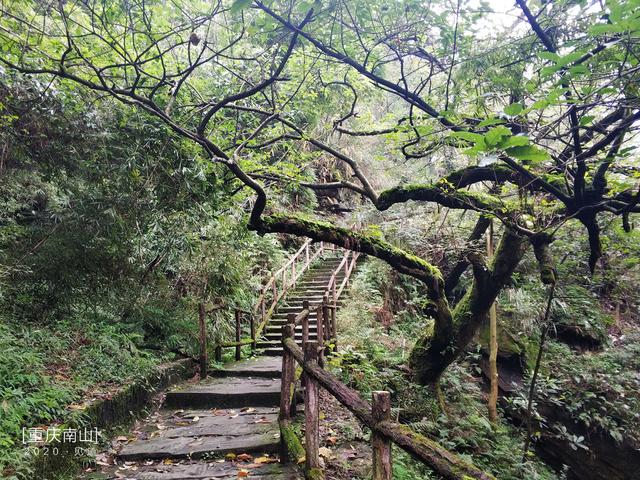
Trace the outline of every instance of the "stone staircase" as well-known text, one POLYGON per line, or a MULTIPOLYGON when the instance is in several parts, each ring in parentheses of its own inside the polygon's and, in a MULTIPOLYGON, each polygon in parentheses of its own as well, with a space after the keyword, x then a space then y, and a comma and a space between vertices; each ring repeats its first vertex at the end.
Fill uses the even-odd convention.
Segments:
MULTIPOLYGON (((272 356, 282 356, 281 340, 282 336, 282 327, 288 323, 288 314, 296 314, 302 311, 304 300, 309 302, 311 309, 309 320, 309 340, 317 340, 317 317, 315 308, 322 302, 323 294, 332 274, 339 265, 343 257, 329 253, 322 259, 319 264, 311 268, 302 278, 295 288, 288 292, 282 304, 271 318, 261 341, 257 343, 258 348, 263 349, 262 354, 272 356)), ((298 343, 302 344, 302 325, 296 325, 295 338, 298 343)), ((344 271, 342 270, 336 274, 336 281, 339 285, 344 278, 344 271)))
MULTIPOLYGON (((318 261, 288 294, 272 318, 258 346, 265 354, 228 365, 211 373, 212 377, 196 383, 188 382, 168 392, 161 409, 146 419, 125 444, 120 444, 116 456, 117 464, 103 467, 101 478, 139 480, 196 480, 249 478, 281 480, 297 480, 302 478, 296 466, 279 464, 280 438, 278 419, 282 360, 281 331, 289 313, 298 314, 303 308, 303 301, 308 300, 313 308, 321 303, 323 294, 333 272, 341 262, 340 253, 329 252, 318 261)), ((309 325, 309 339, 317 339, 316 313, 312 309, 309 325)), ((296 340, 302 342, 302 326, 296 328, 296 340)), ((339 284, 345 276, 343 271, 336 277, 339 284)))

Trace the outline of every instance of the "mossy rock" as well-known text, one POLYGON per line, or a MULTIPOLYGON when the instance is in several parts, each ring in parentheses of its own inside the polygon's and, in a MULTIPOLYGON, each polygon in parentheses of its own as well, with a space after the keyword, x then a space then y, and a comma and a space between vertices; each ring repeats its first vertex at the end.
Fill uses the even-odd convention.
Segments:
MULTIPOLYGON (((507 358, 515 356, 522 357, 526 357, 530 349, 528 344, 529 342, 523 337, 518 339, 516 336, 509 328, 499 323, 497 329, 498 356, 500 357, 507 358)), ((488 324, 480 328, 478 335, 478 341, 483 351, 489 352, 490 333, 488 324)))

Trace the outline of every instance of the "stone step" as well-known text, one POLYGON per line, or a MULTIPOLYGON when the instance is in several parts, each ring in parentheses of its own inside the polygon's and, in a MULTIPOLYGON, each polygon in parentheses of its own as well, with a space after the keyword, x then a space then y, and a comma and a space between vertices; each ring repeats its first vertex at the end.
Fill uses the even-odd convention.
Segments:
MULTIPOLYGON (((276 325, 280 326, 289 323, 288 318, 288 314, 284 314, 278 317, 272 317, 268 325, 276 325)), ((309 318, 309 323, 311 324, 315 324, 316 322, 316 316, 312 314, 309 318)))
MULTIPOLYGON (((274 333, 281 334, 282 332, 282 327, 287 324, 284 322, 280 324, 271 324, 265 329, 264 334, 270 333, 274 333)), ((315 333, 317 330, 317 324, 314 322, 309 322, 309 332, 315 333)), ((302 334, 302 325, 298 324, 296 327, 296 334, 302 334)))
POLYGON ((300 480, 304 477, 291 465, 283 465, 278 463, 264 464, 253 466, 250 470, 244 469, 242 463, 228 461, 223 463, 211 462, 200 462, 173 464, 165 464, 161 462, 156 465, 140 465, 136 471, 126 474, 131 476, 121 476, 123 472, 119 471, 118 479, 133 480, 236 480, 242 476, 241 472, 250 472, 249 479, 270 480, 300 480))
POLYGON ((221 377, 226 377, 233 376, 240 377, 263 378, 277 378, 281 377, 281 371, 282 365, 281 360, 270 357, 264 357, 260 356, 226 364, 221 368, 210 372, 212 376, 221 377))
POLYGON ((195 411, 190 415, 180 414, 184 421, 177 426, 157 431, 157 435, 147 439, 138 439, 124 446, 117 455, 120 460, 126 461, 187 458, 194 459, 212 455, 234 452, 250 452, 268 453, 277 452, 279 448, 279 429, 276 409, 262 409, 255 408, 244 411, 217 411, 221 416, 212 411, 195 411))
POLYGON ((298 301, 302 302, 303 300, 307 300, 312 301, 312 299, 317 299, 318 302, 322 300, 324 293, 305 292, 300 294, 289 294, 285 299, 285 303, 290 303, 293 301, 298 301))
POLYGON ((283 352, 283 351, 282 347, 268 347, 270 348, 266 348, 261 351, 261 354, 267 356, 272 356, 281 357, 283 352))
MULTIPOLYGON (((271 319, 276 319, 287 318, 290 313, 294 313, 297 314, 303 310, 303 305, 297 305, 295 306, 281 306, 279 310, 272 315, 271 319)), ((310 306, 310 316, 315 318, 317 311, 316 313, 317 307, 321 304, 315 304, 311 303, 310 306)))
MULTIPOLYGON (((272 332, 274 333, 269 333, 265 335, 263 340, 259 343, 268 343, 275 342, 279 344, 282 338, 282 333, 272 332)), ((309 340, 316 340, 317 336, 316 332, 309 332, 309 340)), ((302 340, 302 333, 300 333, 295 335, 295 339, 299 344, 302 340)))
MULTIPOLYGON (((257 349, 265 349, 276 348, 281 347, 281 337, 280 339, 268 340, 264 340, 257 343, 257 349)), ((296 342, 302 349, 302 337, 296 338, 296 342)), ((312 339, 310 335, 310 340, 316 340, 317 336, 314 335, 312 339)))
MULTIPOLYGON (((268 327, 267 325, 266 331, 275 331, 280 332, 282 331, 282 327, 288 323, 286 319, 280 319, 269 323, 268 327)), ((317 330, 317 322, 313 318, 309 323, 309 330, 317 330)), ((297 323, 296 328, 297 333, 302 331, 302 325, 297 323)))
POLYGON ((229 377, 231 378, 216 378, 208 379, 198 384, 185 386, 182 388, 169 391, 166 396, 165 403, 169 408, 237 408, 249 406, 272 406, 279 405, 280 393, 280 379, 258 379, 229 377))

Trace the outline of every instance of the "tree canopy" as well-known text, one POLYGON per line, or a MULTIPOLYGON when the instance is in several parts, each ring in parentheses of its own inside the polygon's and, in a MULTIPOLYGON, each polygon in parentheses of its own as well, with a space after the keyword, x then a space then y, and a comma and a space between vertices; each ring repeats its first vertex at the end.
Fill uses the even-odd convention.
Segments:
POLYGON ((593 273, 602 254, 601 222, 619 220, 627 231, 633 227, 629 215, 640 212, 636 147, 639 122, 640 3, 636 1, 584 1, 528 2, 520 0, 506 13, 496 13, 488 2, 444 1, 232 1, 78 1, 46 2, 2 0, 0 27, 0 63, 6 76, 17 72, 98 99, 107 97, 143 110, 193 146, 193 161, 209 165, 203 169, 209 179, 221 177, 227 196, 245 207, 250 228, 262 234, 285 233, 325 241, 380 258, 399 271, 423 281, 428 293, 424 308, 436 321, 414 348, 411 365, 422 383, 434 383, 467 345, 530 245, 535 252, 543 284, 554 284, 557 280, 551 247, 555 234, 569 222, 579 222, 587 232, 589 265, 593 273), (500 243, 492 262, 472 252, 460 259, 460 266, 445 276, 430 258, 422 258, 389 243, 373 232, 316 218, 290 198, 310 192, 343 192, 379 211, 397 210, 410 200, 477 215, 476 239, 486 230, 490 218, 503 225, 500 243), (450 295, 464 269, 471 266, 474 280, 461 300, 450 295), (323 173, 327 161, 338 166, 323 173))

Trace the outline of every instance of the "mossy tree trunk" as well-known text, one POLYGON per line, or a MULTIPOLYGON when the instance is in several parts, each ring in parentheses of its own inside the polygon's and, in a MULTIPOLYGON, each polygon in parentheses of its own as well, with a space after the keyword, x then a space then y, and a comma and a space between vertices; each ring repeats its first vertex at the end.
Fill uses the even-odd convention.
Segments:
POLYGON ((415 345, 410 357, 410 364, 421 384, 435 384, 446 368, 460 356, 479 328, 487 320, 489 310, 502 289, 509 281, 512 274, 524 255, 529 244, 528 239, 508 230, 503 235, 490 267, 490 269, 474 262, 474 280, 471 287, 453 311, 452 324, 441 328, 436 321, 434 329, 428 329, 415 345))

